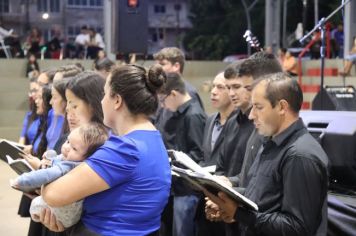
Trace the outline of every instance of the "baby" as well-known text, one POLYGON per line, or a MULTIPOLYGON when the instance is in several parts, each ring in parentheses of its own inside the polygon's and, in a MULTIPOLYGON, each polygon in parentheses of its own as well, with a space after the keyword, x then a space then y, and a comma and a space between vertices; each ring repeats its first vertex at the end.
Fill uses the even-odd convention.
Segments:
MULTIPOLYGON (((66 142, 62 145, 61 154, 53 158, 51 167, 37 170, 27 173, 21 175, 15 179, 10 180, 10 185, 15 188, 26 192, 30 192, 41 187, 43 184, 47 184, 53 181, 67 173, 88 157, 108 139, 108 132, 104 126, 97 123, 90 123, 81 126, 71 131, 66 142)), ((44 201, 40 195, 32 201, 30 211, 32 217, 34 221, 38 221, 41 211, 45 208, 50 208, 53 213, 60 222, 67 228, 78 222, 80 218, 82 209, 82 200, 63 207, 55 208, 49 207, 44 201)))

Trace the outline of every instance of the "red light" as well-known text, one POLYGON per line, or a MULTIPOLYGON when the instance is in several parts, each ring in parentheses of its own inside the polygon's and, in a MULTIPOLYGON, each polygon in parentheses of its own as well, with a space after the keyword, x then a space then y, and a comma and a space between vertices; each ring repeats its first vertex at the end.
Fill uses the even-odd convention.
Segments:
POLYGON ((139 3, 138 4, 138 0, 128 0, 127 5, 128 3, 128 7, 133 8, 137 8, 139 3))

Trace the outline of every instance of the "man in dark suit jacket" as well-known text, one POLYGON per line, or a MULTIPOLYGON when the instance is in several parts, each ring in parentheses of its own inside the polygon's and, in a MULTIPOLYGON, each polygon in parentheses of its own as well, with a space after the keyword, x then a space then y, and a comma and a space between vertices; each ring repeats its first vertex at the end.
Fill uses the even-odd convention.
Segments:
MULTIPOLYGON (((225 85, 225 80, 224 73, 222 72, 217 75, 213 81, 210 95, 211 105, 218 111, 207 118, 204 131, 203 140, 203 145, 204 159, 199 164, 202 166, 208 166, 215 165, 218 157, 219 151, 222 146, 224 139, 224 130, 223 128, 225 123, 230 117, 235 108, 229 97, 228 90, 225 85)), ((214 236, 223 235, 225 230, 224 225, 220 222, 211 222, 206 219, 204 210, 205 202, 204 198, 202 198, 198 207, 197 214, 197 236, 214 236)))
POLYGON ((222 72, 217 75, 213 81, 212 85, 210 98, 212 107, 219 111, 213 114, 208 118, 205 126, 203 140, 204 160, 199 165, 204 166, 216 165, 217 158, 219 149, 224 140, 223 129, 225 123, 229 118, 234 109, 235 109, 229 97, 228 91, 225 85, 224 73, 222 72))

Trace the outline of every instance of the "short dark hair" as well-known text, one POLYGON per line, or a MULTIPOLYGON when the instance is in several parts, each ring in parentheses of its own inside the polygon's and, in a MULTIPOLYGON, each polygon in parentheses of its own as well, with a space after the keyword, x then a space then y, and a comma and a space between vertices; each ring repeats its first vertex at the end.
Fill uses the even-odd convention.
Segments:
POLYGON ((160 93, 166 94, 166 95, 170 94, 172 90, 174 90, 182 94, 184 94, 186 93, 186 89, 184 81, 178 73, 167 73, 167 81, 160 91, 160 93))
POLYGON ((84 124, 79 127, 79 132, 83 137, 83 142, 88 145, 88 148, 86 154, 85 152, 85 157, 88 157, 93 154, 96 150, 98 148, 105 143, 105 142, 108 138, 108 131, 106 127, 102 124, 95 122, 89 122, 91 123, 84 124))
POLYGON ((115 63, 108 58, 106 57, 104 58, 95 60, 94 62, 94 66, 95 70, 100 71, 111 72, 111 71, 115 65, 115 63))
POLYGON ((228 65, 224 71, 224 75, 225 79, 233 79, 237 77, 238 76, 238 72, 240 69, 241 65, 244 61, 245 60, 241 60, 234 62, 228 65))
POLYGON ((156 112, 158 105, 158 99, 157 92, 166 81, 166 76, 161 66, 157 65, 152 66, 148 71, 143 67, 135 65, 124 65, 114 69, 111 73, 111 78, 109 83, 111 92, 111 96, 120 95, 125 103, 129 111, 134 115, 143 114, 148 116, 156 112))
POLYGON ((266 86, 265 95, 267 100, 271 103, 272 107, 276 106, 277 102, 283 99, 287 101, 292 111, 298 114, 301 108, 303 101, 303 93, 297 81, 284 73, 276 73, 274 74, 267 75, 261 78, 262 80, 266 82, 266 86))
POLYGON ((265 52, 258 52, 255 53, 247 59, 233 64, 226 69, 224 75, 226 79, 239 77, 244 76, 252 76, 255 81, 260 77, 269 74, 281 72, 283 71, 281 66, 278 60, 273 54, 265 52))
POLYGON ((104 87, 105 81, 97 73, 90 71, 85 71, 80 73, 71 79, 69 81, 67 87, 68 90, 72 91, 75 96, 82 100, 91 107, 93 112, 92 116, 91 121, 101 123, 103 122, 103 113, 101 103, 101 101, 104 95, 104 87))
POLYGON ((183 73, 184 69, 185 60, 185 56, 183 52, 183 51, 176 47, 167 47, 160 50, 160 51, 153 55, 154 60, 159 60, 157 61, 166 60, 173 64, 178 63, 179 63, 180 67, 180 73, 183 73))
POLYGON ((256 53, 255 53, 247 59, 242 62, 238 71, 238 76, 252 76, 254 80, 255 80, 262 76, 269 74, 283 72, 282 68, 279 61, 278 60, 273 54, 265 52, 258 52, 256 53))

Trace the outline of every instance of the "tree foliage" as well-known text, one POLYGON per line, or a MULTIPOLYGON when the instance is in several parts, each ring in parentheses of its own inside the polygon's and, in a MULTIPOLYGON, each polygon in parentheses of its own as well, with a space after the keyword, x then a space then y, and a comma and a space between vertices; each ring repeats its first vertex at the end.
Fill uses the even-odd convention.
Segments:
MULTIPOLYGON (((224 56, 234 54, 246 54, 247 48, 243 35, 248 26, 244 9, 240 1, 236 0, 190 0, 190 17, 193 27, 185 36, 183 40, 184 46, 192 58, 206 60, 221 60, 224 56)), ((263 45, 264 40, 265 22, 265 0, 260 0, 254 7, 251 12, 251 17, 252 31, 263 45)), ((291 33, 296 29, 297 23, 303 21, 303 6, 301 0, 290 0, 288 3, 287 32, 291 33)), ((320 10, 320 17, 326 16, 335 9, 339 1, 335 0, 330 0, 326 3, 319 0, 320 10)), ((308 0, 307 29, 312 29, 314 21, 314 8, 313 0, 308 0)), ((247 3, 252 3, 254 0, 246 0, 247 3)))

